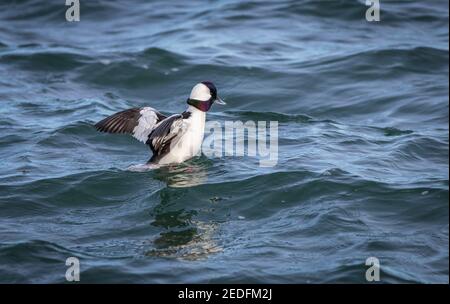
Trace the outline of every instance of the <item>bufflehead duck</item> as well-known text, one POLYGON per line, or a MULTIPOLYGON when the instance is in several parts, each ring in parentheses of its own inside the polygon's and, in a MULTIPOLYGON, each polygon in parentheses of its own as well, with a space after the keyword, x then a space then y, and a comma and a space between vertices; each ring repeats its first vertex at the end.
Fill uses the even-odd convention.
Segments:
POLYGON ((167 117, 151 107, 131 108, 112 115, 98 122, 95 126, 98 131, 112 133, 125 133, 130 134, 138 140, 148 145, 153 153, 153 155, 148 163, 163 165, 174 163, 181 163, 199 154, 201 150, 204 134, 206 112, 210 109, 213 103, 221 104, 222 105, 226 104, 217 94, 217 90, 214 84, 209 81, 204 81, 194 86, 187 101, 188 106, 187 110, 180 114, 175 114, 167 117))

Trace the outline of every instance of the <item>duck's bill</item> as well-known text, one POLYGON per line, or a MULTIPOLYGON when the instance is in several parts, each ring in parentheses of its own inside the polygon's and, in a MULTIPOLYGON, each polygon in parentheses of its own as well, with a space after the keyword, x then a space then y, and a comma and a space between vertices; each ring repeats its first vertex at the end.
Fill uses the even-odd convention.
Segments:
POLYGON ((226 105, 226 102, 224 101, 219 97, 217 97, 215 101, 216 104, 222 105, 226 105))

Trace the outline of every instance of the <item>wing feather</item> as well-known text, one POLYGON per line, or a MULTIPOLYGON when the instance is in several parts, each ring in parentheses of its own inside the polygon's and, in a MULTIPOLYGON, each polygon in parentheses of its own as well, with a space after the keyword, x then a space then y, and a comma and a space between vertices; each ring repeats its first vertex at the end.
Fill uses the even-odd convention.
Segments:
POLYGON ((102 120, 95 125, 98 131, 112 133, 125 133, 130 134, 138 140, 145 143, 147 141, 148 137, 158 123, 167 117, 150 107, 143 107, 141 108, 132 108, 114 114, 102 120))
POLYGON ((165 155, 170 152, 170 147, 173 142, 178 140, 184 132, 183 123, 183 118, 188 118, 190 114, 182 113, 184 114, 176 114, 169 117, 161 121, 154 129, 150 134, 146 143, 149 145, 153 153, 153 155, 150 161, 151 162, 161 158, 165 155))

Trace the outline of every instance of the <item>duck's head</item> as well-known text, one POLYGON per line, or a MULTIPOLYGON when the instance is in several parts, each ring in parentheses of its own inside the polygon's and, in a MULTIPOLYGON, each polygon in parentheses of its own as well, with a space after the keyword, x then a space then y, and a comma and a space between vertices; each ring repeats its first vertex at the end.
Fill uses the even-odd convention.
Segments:
POLYGON ((200 110, 200 111, 207 112, 211 107, 213 103, 223 105, 227 104, 217 95, 217 90, 215 86, 212 82, 208 81, 202 81, 194 86, 187 101, 188 104, 200 110))

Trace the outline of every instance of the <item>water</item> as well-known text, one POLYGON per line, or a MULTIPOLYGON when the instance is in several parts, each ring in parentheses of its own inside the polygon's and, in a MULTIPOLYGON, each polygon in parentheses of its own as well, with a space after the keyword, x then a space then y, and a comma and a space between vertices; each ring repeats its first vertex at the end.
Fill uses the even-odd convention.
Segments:
POLYGON ((282 283, 365 282, 365 260, 372 256, 380 259, 382 283, 414 282, 433 283, 449 281, 449 127, 449 100, 448 1, 381 1, 381 23, 365 21, 365 1, 173 1, 81 1, 81 22, 66 23, 64 1, 2 0, 0 10, 0 282, 23 282, 28 283, 65 282, 66 259, 73 255, 81 260, 81 282, 215 283, 255 282, 282 283), (141 164, 151 157, 148 148, 130 137, 100 134, 91 125, 109 114, 131 107, 149 105, 169 114, 184 111, 184 103, 193 84, 206 79, 212 80, 228 103, 226 107, 215 106, 208 115, 208 120, 279 121, 279 158, 276 167, 261 168, 256 157, 200 157, 182 165, 141 172, 126 170, 131 165, 141 164))

